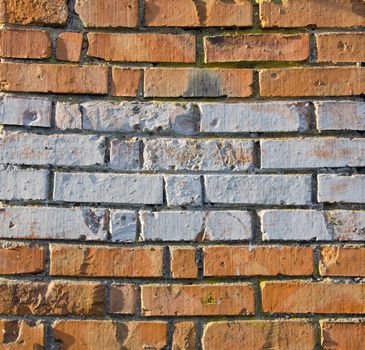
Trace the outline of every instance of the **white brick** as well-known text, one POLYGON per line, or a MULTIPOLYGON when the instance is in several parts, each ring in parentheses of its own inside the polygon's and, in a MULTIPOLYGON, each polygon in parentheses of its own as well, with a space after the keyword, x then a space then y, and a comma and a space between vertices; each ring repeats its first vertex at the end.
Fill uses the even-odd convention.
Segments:
POLYGON ((269 140, 261 141, 261 168, 310 168, 333 167, 356 167, 365 166, 365 139, 329 138, 307 138, 303 139, 269 140))
POLYGON ((357 131, 361 130, 365 130, 365 103, 356 101, 321 101, 314 103, 316 109, 318 130, 322 131, 329 130, 353 130, 357 131))
POLYGON ((141 166, 140 153, 140 142, 136 139, 129 141, 121 141, 117 139, 113 139, 111 142, 110 159, 110 168, 117 170, 140 170, 141 166))
POLYGON ((105 215, 105 210, 101 209, 83 208, 52 208, 30 207, 9 207, 0 209, 0 237, 7 238, 21 238, 44 239, 62 239, 77 240, 81 239, 90 240, 103 240, 107 238, 107 233, 105 215))
POLYGON ((55 127, 62 130, 75 129, 82 129, 82 117, 80 108, 79 104, 75 103, 65 102, 57 102, 55 110, 55 127))
POLYGON ((265 102, 261 103, 225 103, 203 104, 199 105, 201 112, 201 132, 224 133, 251 132, 279 132, 304 131, 308 129, 308 122, 310 114, 308 103, 298 102, 265 102))
POLYGON ((150 140, 144 141, 144 170, 192 170, 215 171, 239 171, 249 169, 253 167, 253 142, 249 141, 233 140, 206 140, 184 139, 160 139, 156 140, 150 140))
POLYGON ((73 166, 86 166, 100 164, 104 164, 105 142, 103 137, 84 135, 42 135, 26 133, 5 133, 0 136, 0 163, 11 164, 40 165, 73 166))
POLYGON ((134 175, 95 173, 56 173, 54 181, 54 199, 58 201, 75 202, 115 203, 136 204, 163 204, 163 177, 156 175, 134 175))
POLYGON ((302 205, 311 203, 311 175, 205 175, 206 193, 205 203, 236 204, 266 204, 289 205, 302 205))
POLYGON ((365 175, 342 176, 329 174, 330 175, 318 175, 318 202, 327 202, 334 203, 338 202, 349 203, 365 203, 365 175))
POLYGON ((51 127, 51 121, 52 101, 47 98, 5 95, 4 95, 0 97, 0 124, 9 125, 16 125, 40 127, 51 127))
POLYGON ((117 242, 119 241, 124 242, 131 242, 135 241, 137 229, 137 212, 130 210, 110 210, 110 229, 112 241, 117 242))
POLYGON ((44 200, 48 198, 48 171, 44 170, 35 171, 31 170, 9 169, 0 171, 0 200, 44 200))
POLYGON ((170 206, 200 206, 202 203, 202 189, 200 176, 196 175, 173 175, 169 176, 165 176, 166 190, 167 204, 170 206))

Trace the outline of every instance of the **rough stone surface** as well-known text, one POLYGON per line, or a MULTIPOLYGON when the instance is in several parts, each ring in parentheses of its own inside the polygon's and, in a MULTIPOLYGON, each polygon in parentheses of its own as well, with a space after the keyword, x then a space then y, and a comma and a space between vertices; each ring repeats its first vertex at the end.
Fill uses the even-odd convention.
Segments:
POLYGON ((70 102, 57 102, 55 109, 55 127, 62 130, 77 129, 82 129, 82 117, 79 104, 70 102))
POLYGON ((196 349, 196 327, 194 322, 174 322, 173 328, 172 350, 191 350, 196 349))
POLYGON ((110 312, 113 314, 135 314, 137 307, 137 300, 138 296, 137 287, 131 284, 112 284, 110 288, 109 294, 110 302, 110 312))
POLYGON ((117 242, 131 242, 135 241, 136 237, 137 229, 137 212, 132 210, 110 210, 110 229, 111 237, 112 241, 117 242))
POLYGON ((171 273, 173 278, 190 278, 192 279, 197 278, 198 270, 196 259, 196 252, 195 248, 191 247, 170 247, 171 263, 171 273))
POLYGON ((201 177, 198 175, 170 175, 164 177, 167 201, 167 205, 175 207, 182 206, 180 207, 189 206, 202 206, 202 190, 201 177))
POLYGON ((110 147, 110 167, 116 170, 137 171, 141 169, 140 149, 141 145, 140 141, 137 139, 133 139, 129 141, 121 141, 117 139, 112 139, 110 147))

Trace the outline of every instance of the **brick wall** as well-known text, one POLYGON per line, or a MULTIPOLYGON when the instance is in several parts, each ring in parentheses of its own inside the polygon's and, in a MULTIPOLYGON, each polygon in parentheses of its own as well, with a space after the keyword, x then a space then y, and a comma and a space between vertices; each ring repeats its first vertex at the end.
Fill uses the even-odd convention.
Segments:
POLYGON ((205 0, 1 0, 0 5, 0 125, 0 201, 0 349, 91 350, 143 349, 158 350, 261 350, 362 350, 365 342, 365 36, 365 0, 205 0))

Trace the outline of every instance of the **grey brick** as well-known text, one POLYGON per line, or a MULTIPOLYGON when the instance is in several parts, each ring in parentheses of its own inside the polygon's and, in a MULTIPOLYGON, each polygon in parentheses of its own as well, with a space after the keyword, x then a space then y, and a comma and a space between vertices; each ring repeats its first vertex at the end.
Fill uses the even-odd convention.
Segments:
POLYGON ((78 103, 62 102, 57 102, 55 110, 55 127, 62 130, 75 129, 82 129, 82 117, 80 107, 78 103))
POLYGON ((172 175, 168 176, 165 176, 166 190, 167 204, 170 206, 200 206, 202 203, 202 187, 200 177, 199 175, 172 175))
POLYGON ((110 210, 110 229, 112 241, 117 242, 119 241, 124 242, 131 242, 135 241, 136 237, 137 227, 137 212, 132 210, 110 210))
POLYGON ((111 140, 110 161, 110 168, 117 170, 141 170, 140 147, 140 141, 136 139, 129 141, 121 141, 117 139, 111 140))

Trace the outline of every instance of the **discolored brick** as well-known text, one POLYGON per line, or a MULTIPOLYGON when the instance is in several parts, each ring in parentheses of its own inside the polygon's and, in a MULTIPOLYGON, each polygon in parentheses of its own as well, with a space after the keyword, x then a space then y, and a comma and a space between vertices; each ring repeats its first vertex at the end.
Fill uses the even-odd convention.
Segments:
POLYGON ((137 300, 138 296, 137 287, 131 284, 111 284, 109 293, 110 303, 110 313, 117 314, 135 314, 137 307, 137 300))

